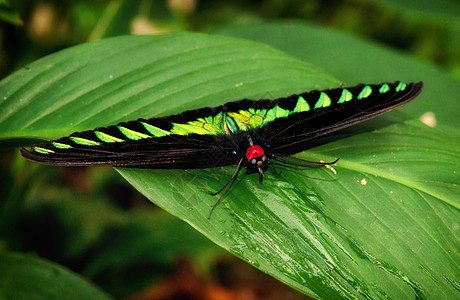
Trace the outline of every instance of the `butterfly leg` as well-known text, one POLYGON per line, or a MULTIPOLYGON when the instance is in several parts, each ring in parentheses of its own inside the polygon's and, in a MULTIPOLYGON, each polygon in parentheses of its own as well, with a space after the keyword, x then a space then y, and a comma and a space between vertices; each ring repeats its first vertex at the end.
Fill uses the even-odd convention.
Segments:
POLYGON ((269 162, 269 166, 271 170, 276 177, 280 177, 281 173, 281 171, 278 173, 275 168, 273 163, 270 160, 269 162))

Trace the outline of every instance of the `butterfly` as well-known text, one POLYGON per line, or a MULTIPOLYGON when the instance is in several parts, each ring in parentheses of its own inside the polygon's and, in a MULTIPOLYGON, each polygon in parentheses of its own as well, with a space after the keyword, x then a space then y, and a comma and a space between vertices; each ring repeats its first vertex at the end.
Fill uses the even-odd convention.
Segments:
MULTIPOLYGON (((137 167, 159 169, 192 169, 236 165, 236 169, 230 180, 219 192, 225 193, 238 176, 241 169, 245 168, 247 173, 258 173, 260 182, 262 182, 264 172, 271 167, 274 172, 272 161, 277 160, 287 164, 295 162, 285 160, 285 158, 314 146, 316 140, 342 129, 375 117, 404 105, 418 96, 423 88, 423 82, 413 83, 395 82, 378 84, 361 84, 351 87, 343 87, 325 90, 316 90, 272 100, 242 100, 228 103, 215 107, 206 107, 160 118, 141 119, 81 132, 76 132, 61 138, 32 146, 30 149, 22 148, 21 153, 26 159, 43 164, 62 166, 106 166, 137 167)), ((213 207, 209 216, 220 201, 221 197, 213 207)))

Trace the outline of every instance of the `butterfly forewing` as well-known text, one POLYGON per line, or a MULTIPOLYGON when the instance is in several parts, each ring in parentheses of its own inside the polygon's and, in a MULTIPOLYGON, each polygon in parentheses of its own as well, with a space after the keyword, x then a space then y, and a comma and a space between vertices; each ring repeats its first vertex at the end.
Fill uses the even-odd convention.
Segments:
POLYGON ((360 85, 350 88, 330 90, 299 95, 308 102, 310 110, 289 116, 283 120, 279 119, 262 128, 269 137, 267 142, 271 147, 270 151, 279 155, 290 155, 307 149, 316 145, 313 141, 318 138, 342 129, 378 116, 401 106, 414 99, 421 91, 423 87, 423 82, 406 84, 398 82, 393 84, 365 85, 360 85))

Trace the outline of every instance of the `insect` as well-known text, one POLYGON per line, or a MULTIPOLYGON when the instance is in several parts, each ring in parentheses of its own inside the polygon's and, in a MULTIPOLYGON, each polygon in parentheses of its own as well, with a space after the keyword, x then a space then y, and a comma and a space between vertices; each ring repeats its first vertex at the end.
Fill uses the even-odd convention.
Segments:
POLYGON ((414 99, 422 90, 424 82, 412 83, 395 82, 378 84, 362 84, 352 87, 308 92, 274 100, 243 100, 224 104, 213 108, 207 107, 165 117, 137 120, 81 132, 76 132, 66 137, 32 146, 30 150, 22 148, 21 153, 26 159, 43 164, 63 166, 112 166, 175 169, 209 168, 223 166, 237 165, 234 173, 230 180, 219 192, 223 192, 221 197, 213 207, 209 216, 237 177, 243 167, 247 173, 258 173, 261 183, 265 172, 270 166, 274 172, 272 161, 277 159, 287 164, 286 157, 310 148, 316 139, 347 127, 375 117, 399 107, 414 99))

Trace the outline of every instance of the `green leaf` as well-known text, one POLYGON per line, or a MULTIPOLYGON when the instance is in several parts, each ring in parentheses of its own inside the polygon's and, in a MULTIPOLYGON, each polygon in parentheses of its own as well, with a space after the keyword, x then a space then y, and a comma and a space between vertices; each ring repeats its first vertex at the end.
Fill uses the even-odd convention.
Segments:
MULTIPOLYGON (((211 206, 219 199, 209 193, 220 189, 228 180, 233 172, 233 167, 201 170, 158 170, 117 168, 118 172, 152 201, 184 220, 214 242, 265 272, 309 295, 328 299, 363 298, 448 298, 459 293, 459 186, 460 146, 452 133, 429 128, 416 122, 409 122, 372 133, 364 134, 319 147, 298 155, 304 159, 329 161, 342 158, 335 167, 337 175, 325 168, 306 170, 284 169, 279 178, 267 172, 262 186, 255 175, 242 177, 214 212, 211 220, 207 219, 211 206)), ((185 33, 151 37, 125 37, 110 39, 75 47, 52 55, 33 64, 0 82, 1 110, 7 112, 0 116, 0 136, 7 138, 43 135, 61 135, 136 118, 160 116, 206 105, 213 106, 231 100, 246 98, 274 98, 315 88, 325 88, 336 85, 337 81, 300 61, 264 45, 221 36, 185 33)), ((336 51, 335 47, 322 47, 324 53, 336 51)), ((333 60, 344 68, 345 63, 338 57, 333 60)), ((389 70, 390 80, 399 79, 389 70)), ((385 61, 389 57, 384 55, 376 58, 385 61)), ((298 43, 296 47, 305 49, 305 45, 298 43)), ((383 67, 376 72, 388 71, 383 67)))
POLYGON ((96 253, 93 260, 83 269, 82 273, 91 278, 97 278, 97 282, 101 284, 110 294, 118 298, 129 296, 146 288, 170 273, 176 265, 178 257, 187 258, 194 262, 195 266, 201 267, 207 271, 206 266, 211 265, 211 261, 215 261, 217 256, 223 254, 224 250, 216 246, 203 236, 185 223, 165 212, 159 212, 152 214, 136 211, 125 215, 126 221, 108 234, 104 239, 104 243, 101 250, 96 253))
POLYGON ((64 299, 103 299, 113 299, 106 294, 72 272, 58 265, 49 262, 43 259, 19 254, 5 253, 0 253, 0 299, 64 299))
POLYGON ((460 13, 460 6, 458 2, 450 0, 437 1, 429 0, 385 0, 381 1, 373 0, 365 0, 368 2, 372 2, 380 6, 386 6, 404 14, 407 17, 416 18, 426 23, 427 19, 434 23, 444 24, 453 28, 459 28, 460 22, 458 17, 460 13))
POLYGON ((245 38, 266 43, 314 65, 320 66, 336 77, 344 81, 347 86, 365 82, 374 83, 399 80, 406 81, 425 81, 425 87, 421 97, 399 110, 409 113, 415 118, 419 118, 424 113, 430 111, 435 113, 438 124, 460 127, 460 119, 457 115, 459 106, 460 82, 452 76, 436 67, 401 54, 396 51, 356 37, 342 31, 322 27, 302 22, 279 22, 245 26, 236 26, 224 28, 217 31, 218 33, 245 38))
MULTIPOLYGON (((0 137, 18 137, 68 135, 72 132, 139 118, 162 116, 208 105, 214 106, 233 100, 244 98, 280 97, 313 89, 336 86, 340 83, 315 68, 263 44, 226 37, 185 33, 157 36, 129 36, 107 39, 70 48, 37 61, 16 72, 0 82, 0 137)), ((0 145, 5 141, 0 139, 0 145)))
POLYGON ((337 176, 325 168, 303 171, 283 170, 279 179, 267 173, 262 186, 254 176, 248 176, 241 180, 216 210, 210 222, 206 219, 213 201, 217 201, 208 192, 217 190, 231 177, 232 169, 192 170, 177 171, 118 169, 121 174, 139 190, 158 205, 186 221, 216 243, 269 274, 311 296, 332 299, 360 297, 367 298, 387 297, 397 299, 447 297, 458 292, 459 242, 458 238, 460 211, 460 172, 460 143, 444 133, 415 122, 387 128, 376 133, 357 136, 304 152, 300 157, 305 159, 330 161, 337 157, 342 158, 336 166, 337 176))
POLYGON ((0 0, 0 20, 16 25, 22 25, 22 21, 19 16, 17 12, 11 7, 7 0, 0 0))

